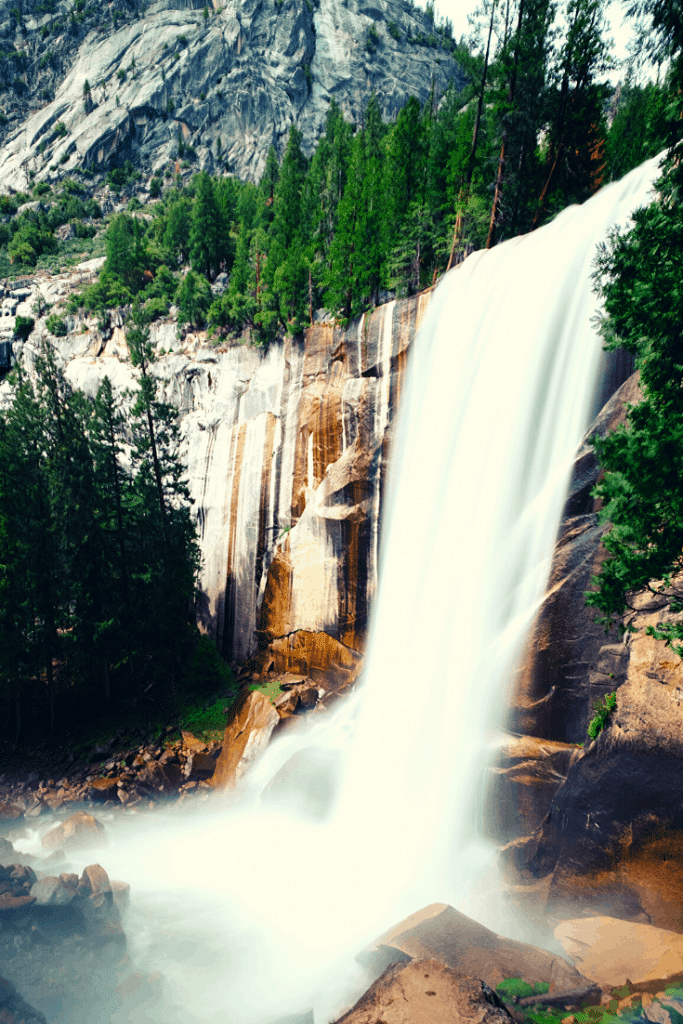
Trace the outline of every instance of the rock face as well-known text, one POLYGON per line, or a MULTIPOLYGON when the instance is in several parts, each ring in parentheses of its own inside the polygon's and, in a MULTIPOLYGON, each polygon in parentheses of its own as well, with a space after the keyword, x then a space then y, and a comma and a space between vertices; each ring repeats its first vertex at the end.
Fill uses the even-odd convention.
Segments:
MULTIPOLYGON (((165 383, 165 397, 179 408, 182 418, 182 453, 189 470, 189 484, 199 525, 202 554, 200 621, 228 660, 238 662, 261 651, 258 669, 295 672, 316 678, 332 666, 340 682, 355 679, 367 627, 369 609, 377 584, 381 497, 386 476, 391 431, 403 381, 409 346, 429 305, 430 291, 411 298, 389 302, 344 329, 325 324, 307 330, 304 337, 272 345, 265 355, 253 347, 237 346, 221 352, 204 346, 204 336, 189 335, 180 346, 172 324, 153 324, 151 340, 159 348, 177 350, 158 359, 155 369, 165 383)), ((68 380, 92 396, 106 372, 118 388, 134 385, 122 330, 104 346, 94 327, 89 334, 70 335, 61 346, 68 380), (116 339, 119 354, 107 354, 116 339)), ((26 346, 21 359, 30 360, 32 347, 26 346)))
POLYGON ((475 976, 494 988, 504 980, 513 977, 522 978, 530 984, 541 982, 550 983, 550 994, 585 988, 591 983, 563 959, 531 945, 502 937, 446 904, 433 904, 412 915, 381 936, 356 958, 375 971, 395 962, 413 959, 432 958, 462 974, 475 976))
POLYGON ((512 1019, 500 1000, 487 984, 474 977, 463 977, 433 958, 390 966, 352 1008, 338 1020, 335 1024, 375 1024, 380 1021, 384 1024, 511 1024, 512 1019))
POLYGON ((28 1005, 16 990, 15 986, 10 982, 0 977, 0 1019, 6 1024, 47 1024, 45 1016, 28 1005))
POLYGON ((595 434, 603 436, 625 420, 626 405, 636 403, 641 395, 635 373, 612 396, 591 426, 577 454, 550 574, 546 596, 530 636, 515 690, 514 704, 509 722, 512 728, 524 734, 566 742, 584 742, 594 702, 613 690, 624 678, 628 653, 615 635, 606 638, 603 628, 595 622, 595 612, 584 605, 584 595, 604 556, 600 543, 604 528, 598 521, 597 508, 590 492, 598 480, 600 468, 588 439, 595 434))
POLYGON ((440 94, 452 78, 464 85, 464 76, 447 49, 426 45, 428 37, 439 39, 424 11, 397 0, 317 0, 306 4, 288 0, 230 0, 221 6, 209 4, 204 17, 202 0, 155 0, 144 9, 111 16, 106 8, 69 19, 70 4, 57 0, 52 14, 30 0, 17 20, 11 0, 0 3, 0 30, 7 48, 16 47, 15 71, 23 71, 10 107, 13 117, 4 140, 0 185, 24 189, 31 171, 38 181, 77 164, 101 170, 132 157, 137 165, 157 168, 185 155, 178 143, 192 148, 187 155, 211 171, 227 166, 241 177, 259 178, 270 144, 282 152, 290 126, 296 123, 303 132, 305 150, 310 153, 323 127, 330 99, 334 98, 351 119, 358 122, 371 90, 376 90, 385 117, 393 116, 411 94, 425 101, 433 81, 440 94), (366 45, 369 29, 378 42, 366 45), (40 87, 46 88, 50 101, 46 105, 40 87))
MULTIPOLYGON (((600 471, 587 444, 579 451, 547 595, 530 642, 511 713, 513 725, 524 732, 556 741, 587 741, 583 750, 576 749, 540 823, 537 816, 518 814, 517 837, 504 852, 504 861, 518 879, 533 884, 540 878, 548 881, 547 911, 558 916, 609 915, 683 932, 683 720, 680 709, 683 696, 683 661, 662 643, 645 634, 648 626, 674 620, 665 595, 634 595, 626 622, 637 630, 622 639, 605 636, 582 600, 603 555, 600 543, 602 532, 590 493, 600 471), (585 735, 595 699, 616 691, 616 709, 595 742, 585 735)), ((606 431, 624 419, 626 405, 640 398, 635 375, 612 397, 589 433, 606 431)))

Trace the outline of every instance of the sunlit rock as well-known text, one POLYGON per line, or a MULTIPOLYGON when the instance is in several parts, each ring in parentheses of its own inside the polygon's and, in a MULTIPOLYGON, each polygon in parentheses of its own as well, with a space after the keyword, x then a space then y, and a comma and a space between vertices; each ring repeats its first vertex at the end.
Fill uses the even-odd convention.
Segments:
POLYGON ((260 755, 268 744, 273 730, 279 721, 279 714, 268 698, 258 691, 254 690, 243 694, 234 707, 225 730, 222 751, 216 763, 214 774, 211 781, 216 788, 235 788, 249 767, 260 755))
POLYGON ((493 988, 508 978, 519 977, 531 984, 541 982, 550 983, 550 992, 569 991, 590 985, 587 979, 562 958, 531 945, 502 937, 446 904, 432 904, 407 918, 379 937, 356 958, 375 971, 391 963, 414 959, 433 958, 448 967, 483 980, 493 988))
POLYGON ((74 848, 103 842, 106 838, 104 825, 86 812, 80 810, 46 833, 41 840, 43 848, 47 850, 55 850, 60 847, 74 848))
POLYGON ((664 988, 670 979, 683 977, 683 938, 681 934, 640 923, 635 923, 608 917, 582 918, 563 920, 555 929, 555 936, 583 974, 605 988, 622 987, 628 981, 633 988, 655 992, 664 988))
POLYGON ((350 1010, 339 1019, 335 1024, 375 1024, 380 1021, 384 1024, 476 1024, 511 1024, 512 1018, 499 998, 480 978, 463 976, 436 959, 418 959, 411 962, 391 965, 350 1010))

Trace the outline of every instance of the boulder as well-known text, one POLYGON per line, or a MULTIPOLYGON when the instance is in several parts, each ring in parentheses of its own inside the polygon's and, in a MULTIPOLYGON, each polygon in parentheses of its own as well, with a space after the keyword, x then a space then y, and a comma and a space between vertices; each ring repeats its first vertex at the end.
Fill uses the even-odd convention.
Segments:
MULTIPOLYGON (((191 753, 186 763, 184 773, 186 779, 195 781, 209 779, 214 773, 216 766, 216 759, 209 754, 197 751, 191 753)), ((181 774, 179 766, 167 766, 168 768, 173 767, 177 767, 179 783, 181 774)))
POLYGON ((126 941, 112 887, 106 871, 98 864, 86 866, 77 885, 75 904, 81 912, 87 926, 89 939, 95 944, 102 945, 113 942, 125 945, 126 941))
POLYGON ((183 744, 188 750, 202 752, 206 751, 207 747, 206 743, 193 735, 192 732, 181 730, 181 735, 183 744))
POLYGON ((258 690, 244 692, 235 704, 225 730, 222 751, 216 763, 211 783, 217 788, 235 788, 238 784, 251 764, 258 758, 268 745, 272 732, 279 720, 279 715, 269 699, 258 690))
POLYGON ((10 841, 3 837, 0 837, 0 866, 14 862, 15 858, 15 854, 13 845, 10 841))
POLYGON ((41 840, 43 848, 47 850, 55 850, 60 847, 66 847, 72 849, 84 846, 99 844, 106 841, 104 825, 87 812, 79 811, 46 833, 41 840))
POLYGON ((114 902, 120 912, 129 906, 130 900, 130 893, 131 889, 130 884, 122 881, 112 880, 110 883, 114 902))
POLYGON ((17 805, 12 803, 0 802, 0 825, 3 822, 14 822, 22 816, 23 812, 22 808, 17 805))
POLYGON ((75 895, 76 889, 64 884, 61 878, 50 876, 44 876, 34 883, 30 891, 30 895, 35 898, 36 906, 64 906, 71 902, 75 895))
POLYGON ((585 976, 604 988, 624 987, 629 982, 629 987, 654 994, 675 979, 683 979, 683 937, 678 933, 643 924, 603 916, 563 920, 555 929, 555 933, 566 952, 585 976))
POLYGON ((418 959, 408 963, 400 963, 389 966, 353 1007, 338 1020, 336 1024, 440 1024, 512 1024, 512 1018, 499 998, 486 983, 475 977, 463 976, 436 959, 418 959))
POLYGON ((115 797, 119 780, 118 778, 102 777, 93 780, 90 784, 90 794, 95 801, 104 802, 115 797))
POLYGON ((502 937, 446 904, 431 904, 407 918, 379 937, 355 958, 362 964, 375 971, 392 963, 412 959, 434 959, 458 972, 479 978, 493 988, 507 978, 522 978, 529 983, 550 983, 550 994, 590 987, 590 982, 564 959, 531 945, 502 937))

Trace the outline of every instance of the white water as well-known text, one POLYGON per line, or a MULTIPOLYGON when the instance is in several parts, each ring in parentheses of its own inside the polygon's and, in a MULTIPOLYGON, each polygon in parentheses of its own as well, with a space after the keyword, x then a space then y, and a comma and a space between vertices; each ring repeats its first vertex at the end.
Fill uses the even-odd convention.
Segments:
POLYGON ((600 343, 590 324, 596 310, 589 279, 597 241, 646 199, 657 161, 651 161, 581 206, 567 209, 547 228, 471 257, 440 284, 414 348, 406 389, 385 528, 381 580, 363 691, 307 735, 274 743, 253 775, 240 807, 166 816, 108 823, 113 843, 98 855, 112 877, 128 880, 133 887, 133 909, 126 926, 136 970, 165 972, 171 1004, 146 1018, 169 1024, 249 1024, 314 1006, 316 1024, 325 1024, 358 996, 370 980, 351 958, 364 944, 400 918, 431 901, 450 902, 494 928, 504 929, 499 900, 487 869, 493 853, 478 840, 474 820, 488 730, 499 726, 509 672, 544 588, 573 454, 585 428, 600 359, 600 343), (338 795, 326 820, 311 819, 286 802, 260 803, 260 792, 290 755, 315 746, 321 788, 329 778, 338 795))

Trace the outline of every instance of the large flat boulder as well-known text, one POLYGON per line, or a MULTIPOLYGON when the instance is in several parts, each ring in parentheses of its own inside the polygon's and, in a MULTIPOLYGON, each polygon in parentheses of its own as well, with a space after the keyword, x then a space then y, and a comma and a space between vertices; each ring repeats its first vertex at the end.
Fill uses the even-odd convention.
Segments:
POLYGON ((414 959, 433 959, 458 972, 481 979, 493 989, 505 979, 514 977, 521 978, 531 984, 542 982, 550 984, 550 993, 576 990, 589 986, 590 982, 564 959, 534 946, 502 937, 448 905, 436 903, 424 908, 401 922, 379 937, 357 956, 358 961, 374 970, 382 969, 391 963, 414 959))
POLYGON ((391 965, 350 1010, 339 1019, 335 1024, 452 1024, 511 1024, 512 1018, 500 1000, 487 984, 477 978, 462 976, 435 958, 391 965))
POLYGON ((604 988, 623 987, 628 981, 634 989, 656 993, 671 981, 683 979, 683 936, 677 933, 643 924, 602 916, 564 920, 555 928, 555 934, 568 954, 583 974, 604 988))
POLYGON ((254 690, 243 694, 236 703, 225 730, 222 751, 217 761, 211 781, 216 788, 235 788, 253 762, 257 760, 269 743, 273 730, 280 720, 278 712, 268 698, 258 691, 254 690))

